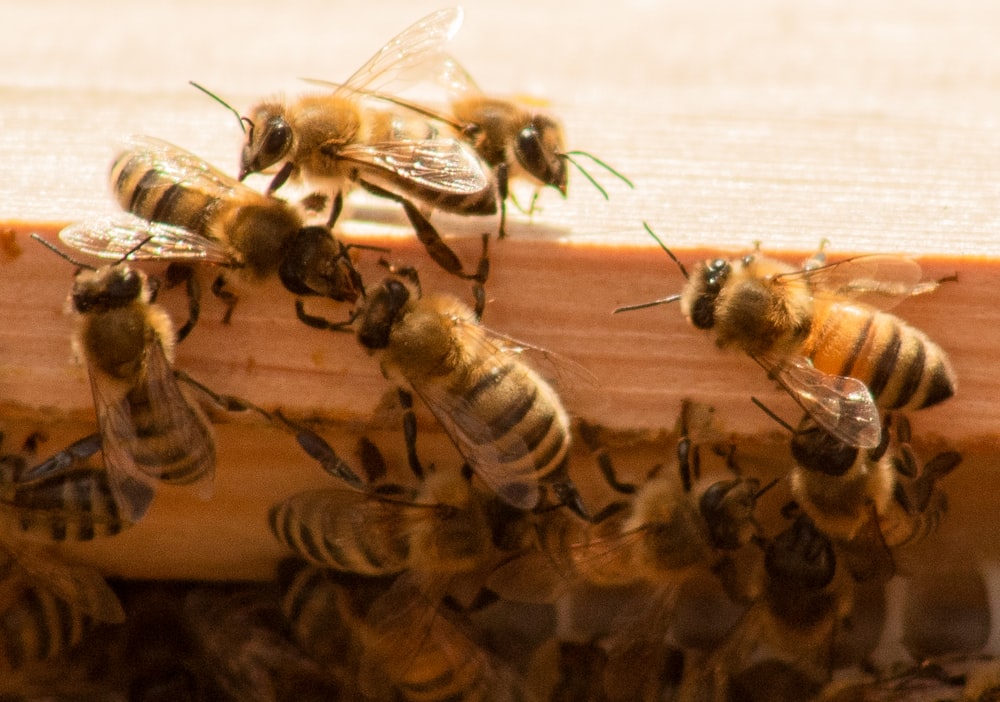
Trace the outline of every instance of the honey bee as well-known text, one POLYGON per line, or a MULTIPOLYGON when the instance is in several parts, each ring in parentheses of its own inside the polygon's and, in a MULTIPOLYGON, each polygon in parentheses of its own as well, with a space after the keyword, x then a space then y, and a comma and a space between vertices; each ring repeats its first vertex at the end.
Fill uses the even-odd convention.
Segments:
POLYGON ((417 702, 439 702, 456 699, 479 701, 512 702, 526 698, 525 681, 499 657, 478 641, 467 617, 429 596, 407 573, 397 579, 389 590, 376 601, 356 630, 362 649, 360 678, 362 690, 374 698, 386 698, 384 688, 387 680, 406 700, 417 702))
POLYGON ((16 529, 54 541, 85 541, 100 537, 114 536, 132 524, 122 515, 116 502, 104 467, 87 465, 86 461, 101 449, 101 438, 99 432, 83 438, 29 470, 21 456, 5 457, 0 466, 0 512, 16 529), (32 480, 21 477, 27 472, 43 476, 32 480))
MULTIPOLYGON (((104 461, 114 499, 125 519, 134 523, 144 515, 152 499, 154 480, 180 485, 198 485, 200 497, 207 499, 212 493, 215 462, 215 446, 212 428, 198 405, 186 399, 171 367, 175 340, 172 324, 166 312, 151 302, 152 285, 144 273, 122 262, 97 268, 81 267, 75 277, 70 299, 78 321, 72 344, 78 357, 87 362, 104 461)), ((24 477, 40 477, 35 472, 24 477)))
MULTIPOLYGON (((72 224, 59 233, 60 239, 80 251, 103 258, 118 258, 131 251, 133 260, 168 260, 177 264, 208 263, 238 269, 251 281, 259 281, 277 275, 286 289, 298 296, 321 296, 337 301, 356 302, 363 285, 345 247, 322 226, 305 226, 301 213, 283 200, 261 194, 216 169, 197 156, 167 142, 148 136, 132 136, 125 140, 122 150, 115 156, 110 173, 111 186, 121 207, 136 216, 120 215, 72 224), (138 243, 150 237, 150 243, 136 249, 138 243)), ((189 321, 178 332, 179 339, 185 338, 200 316, 196 280, 187 272, 191 310, 189 321)), ((237 298, 225 288, 225 276, 219 275, 211 288, 228 306, 223 322, 228 322, 237 298)))
MULTIPOLYGON (((453 297, 445 295, 414 296, 403 281, 391 277, 368 292, 355 320, 357 340, 379 361, 384 376, 412 389, 434 414, 473 472, 508 504, 527 511, 540 504, 540 482, 551 485, 560 502, 585 515, 580 497, 565 471, 570 438, 569 418, 554 389, 517 356, 519 349, 481 326, 472 310, 453 297)), ((414 443, 411 428, 408 444, 414 443)))
POLYGON ((839 623, 849 611, 850 600, 838 575, 837 561, 833 544, 804 513, 799 513, 790 525, 766 544, 764 561, 765 577, 760 595, 717 649, 683 680, 678 700, 730 699, 733 683, 759 661, 774 659, 784 665, 783 679, 794 669, 802 680, 811 680, 815 690, 828 680, 832 671, 832 655, 834 638, 839 623))
POLYGON ((184 598, 183 615, 203 665, 209 670, 216 685, 232 698, 251 702, 269 702, 279 700, 328 700, 342 698, 338 681, 318 663, 303 655, 300 649, 288 638, 278 603, 270 589, 243 586, 235 590, 202 586, 191 589, 184 598))
MULTIPOLYGON (((541 188, 551 187, 566 197, 568 176, 566 163, 573 164, 607 200, 608 193, 576 158, 582 156, 588 158, 621 180, 629 187, 634 187, 630 180, 601 160, 584 151, 566 151, 563 126, 557 118, 526 100, 509 99, 486 95, 480 90, 471 76, 452 55, 442 52, 436 59, 437 66, 428 73, 434 81, 447 89, 449 105, 444 111, 394 95, 383 93, 367 93, 371 96, 397 104, 447 124, 459 135, 470 143, 495 176, 501 210, 500 237, 505 236, 506 200, 514 195, 509 188, 509 181, 517 179, 527 180, 537 188, 527 212, 533 212, 541 188)), ((337 87, 333 84, 312 80, 308 82, 337 87)))
POLYGON ((116 595, 97 572, 85 566, 76 566, 61 562, 38 546, 5 534, 0 539, 0 654, 0 670, 16 670, 31 662, 54 657, 78 644, 95 621, 113 623, 124 622, 124 611, 116 595))
MULTIPOLYGON (((826 431, 845 444, 868 449, 877 447, 882 438, 879 409, 919 409, 942 402, 954 394, 957 380, 945 352, 922 332, 864 301, 875 300, 885 305, 934 289, 939 282, 921 282, 919 264, 909 259, 883 255, 861 256, 820 266, 820 255, 801 269, 756 253, 736 259, 714 259, 699 264, 690 276, 682 265, 681 270, 688 282, 681 293, 661 300, 617 310, 629 310, 679 300, 682 313, 695 328, 713 331, 718 348, 742 350, 767 371, 826 431)), ((674 256, 646 226, 668 254, 674 256)))
POLYGON ((269 511, 269 523, 276 538, 309 562, 329 568, 372 577, 394 575, 408 569, 435 578, 474 570, 491 552, 489 527, 467 481, 463 477, 435 471, 426 476, 418 494, 402 489, 386 492, 333 489, 319 489, 296 494, 276 505, 269 511))
POLYGON ((463 16, 460 8, 450 8, 431 13, 393 38, 343 83, 322 94, 305 95, 290 103, 279 100, 264 100, 250 109, 249 116, 240 118, 248 127, 242 151, 239 180, 284 161, 267 190, 271 194, 287 180, 303 179, 334 192, 329 224, 331 229, 340 214, 346 189, 356 183, 373 193, 400 201, 432 259, 449 272, 484 284, 486 272, 465 273, 459 259, 413 203, 451 213, 470 215, 494 215, 497 210, 497 185, 472 148, 462 140, 451 135, 439 136, 437 127, 419 113, 402 109, 397 105, 368 94, 393 81, 416 74, 441 52, 443 44, 458 30, 463 16))

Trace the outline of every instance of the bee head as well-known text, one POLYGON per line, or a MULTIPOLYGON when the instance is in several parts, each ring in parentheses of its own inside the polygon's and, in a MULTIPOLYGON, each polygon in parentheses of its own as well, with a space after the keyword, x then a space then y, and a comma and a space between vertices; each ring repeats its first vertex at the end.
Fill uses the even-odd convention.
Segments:
POLYGON ((794 432, 790 446, 793 457, 797 464, 806 469, 832 476, 843 476, 855 463, 859 456, 859 449, 839 440, 817 424, 811 416, 806 415, 794 432))
POLYGON ((809 517, 804 514, 799 514, 788 528, 777 536, 768 544, 765 555, 765 568, 769 576, 788 588, 803 591, 815 591, 826 587, 833 579, 835 572, 835 553, 829 538, 820 532, 809 517))
POLYGON ((361 317, 361 322, 357 334, 359 342, 365 347, 371 350, 384 349, 389 345, 389 339, 393 326, 400 317, 410 298, 410 292, 406 285, 396 279, 388 278, 372 292, 367 294, 365 307, 361 317))
POLYGON ((684 300, 687 306, 687 313, 693 326, 700 329, 712 329, 715 324, 715 313, 716 303, 721 291, 731 272, 732 267, 730 262, 720 258, 701 264, 691 277, 691 287, 692 293, 685 295, 684 300))
POLYGON ((527 125, 520 130, 516 139, 515 154, 520 165, 531 175, 546 185, 554 186, 565 196, 567 183, 567 169, 561 154, 563 150, 563 139, 561 126, 551 117, 541 114, 534 114, 527 125))
POLYGON ((735 550, 750 542, 755 530, 753 516, 759 485, 758 480, 737 478, 732 480, 721 480, 714 483, 705 490, 699 501, 699 510, 703 516, 712 541, 716 548, 727 550, 735 550))
POLYGON ((241 156, 241 164, 238 177, 242 182, 248 174, 262 171, 276 163, 291 150, 293 139, 293 131, 285 116, 285 109, 278 103, 265 103, 256 109, 252 118, 245 119, 248 128, 241 156))
POLYGON ((285 288, 297 295, 318 295, 338 301, 356 302, 362 290, 362 282, 343 246, 336 241, 325 227, 312 226, 301 229, 290 241, 279 266, 279 276, 285 288))
POLYGON ((141 273, 123 265, 101 267, 95 271, 83 270, 76 277, 71 295, 75 310, 80 313, 100 313, 127 306, 139 298, 144 289, 144 277, 141 273))

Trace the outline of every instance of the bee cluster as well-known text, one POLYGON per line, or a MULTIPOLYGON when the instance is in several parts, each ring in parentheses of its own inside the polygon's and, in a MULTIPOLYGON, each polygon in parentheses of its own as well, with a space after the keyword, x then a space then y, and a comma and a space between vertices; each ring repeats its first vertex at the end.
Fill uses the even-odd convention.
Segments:
POLYGON ((711 332, 719 348, 745 352, 799 404, 805 415, 794 426, 758 403, 789 434, 790 462, 769 482, 747 471, 704 404, 684 402, 665 462, 621 470, 601 428, 571 417, 553 386, 529 365, 519 344, 483 327, 491 235, 483 234, 480 261, 467 267, 429 220, 433 210, 468 216, 497 216, 502 239, 512 179, 566 192, 567 165, 582 155, 624 179, 592 155, 565 150, 560 125, 548 115, 481 94, 444 46, 462 20, 458 8, 432 13, 392 39, 346 81, 288 103, 265 100, 240 119, 246 138, 235 179, 179 147, 148 136, 129 137, 113 162, 109 180, 124 213, 69 225, 59 238, 76 252, 112 261, 97 268, 47 244, 78 267, 70 297, 78 326, 72 344, 90 373, 97 430, 36 464, 30 443, 0 459, 0 512, 7 522, 0 538, 0 668, 9 676, 9 699, 494 700, 838 700, 939 698, 996 699, 987 665, 958 673, 923 660, 902 672, 872 663, 881 632, 863 626, 897 572, 897 559, 937 527, 948 506, 940 482, 962 462, 955 450, 918 457, 906 412, 938 404, 954 395, 957 380, 944 351, 926 335, 880 307, 936 288, 908 258, 869 255, 828 264, 822 252, 797 268, 759 254, 701 262, 689 273, 682 294, 617 311, 676 301, 693 327, 711 332), (398 389, 407 461, 404 468, 389 469, 378 446, 361 438, 355 466, 306 423, 242 398, 216 393, 174 366, 174 349, 199 323, 202 275, 214 270, 211 292, 226 304, 225 323, 239 311, 225 275, 281 280, 299 320, 319 333, 350 332, 398 389), (205 500, 212 496, 216 447, 210 412, 252 412, 284 433, 330 477, 330 486, 281 497, 262 518, 289 555, 271 584, 240 585, 108 583, 93 569, 56 560, 37 542, 110 538, 144 518, 160 483, 189 487, 205 500), (355 186, 399 204, 435 265, 472 285, 472 304, 422 288, 416 270, 387 263, 380 282, 365 281, 358 259, 375 253, 333 235, 347 194, 355 186), (431 412, 462 458, 461 471, 421 460, 414 397, 431 412), (428 75, 450 96, 447 107, 431 107, 393 91, 397 82, 428 75), (155 300, 159 293, 184 284, 189 318, 178 329, 155 300), (312 295, 350 308, 338 321, 307 311, 303 299, 312 295), (288 180, 317 189, 298 204, 274 196, 288 180), (267 170, 276 173, 263 194, 242 182, 246 175, 267 170), (162 281, 131 263, 169 262, 162 281), (585 472, 594 492, 576 488, 585 472))

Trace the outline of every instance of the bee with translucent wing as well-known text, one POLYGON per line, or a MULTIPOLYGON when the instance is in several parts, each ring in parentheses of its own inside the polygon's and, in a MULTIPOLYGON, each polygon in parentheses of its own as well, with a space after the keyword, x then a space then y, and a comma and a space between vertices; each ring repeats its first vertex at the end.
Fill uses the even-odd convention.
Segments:
POLYGON ((690 275, 658 238, 660 245, 677 262, 688 281, 681 293, 654 302, 620 308, 621 312, 679 300, 683 314, 695 328, 713 331, 718 348, 741 350, 753 359, 807 411, 822 428, 844 444, 869 449, 877 447, 882 438, 879 409, 918 409, 940 403, 955 394, 956 378, 945 352, 922 332, 868 303, 879 303, 884 307, 937 287, 936 281, 921 282, 919 264, 901 257, 872 255, 821 265, 815 259, 800 268, 755 253, 736 259, 716 259, 699 263, 690 275))

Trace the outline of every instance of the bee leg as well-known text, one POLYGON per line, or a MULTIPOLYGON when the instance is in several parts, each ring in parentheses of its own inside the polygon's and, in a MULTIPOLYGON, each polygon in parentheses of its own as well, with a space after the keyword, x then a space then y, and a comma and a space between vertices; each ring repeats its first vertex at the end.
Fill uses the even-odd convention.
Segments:
POLYGON ((226 311, 222 320, 222 324, 230 324, 233 311, 239 298, 232 292, 225 289, 226 281, 224 276, 221 273, 213 282, 211 289, 212 293, 221 300, 226 307, 226 311))
POLYGON ((498 166, 496 170, 498 193, 500 209, 500 218, 498 238, 503 239, 506 235, 506 204, 509 192, 508 166, 504 163, 498 166))
POLYGON ((332 230, 340 215, 343 209, 343 195, 342 191, 338 190, 333 199, 331 210, 327 223, 327 228, 332 230))
POLYGON ((273 178, 266 191, 266 195, 270 196, 287 181, 294 169, 294 163, 290 162, 286 162, 273 178))
POLYGON ((376 483, 384 478, 387 474, 387 468, 384 456, 375 444, 365 437, 362 436, 358 441, 357 454, 359 458, 367 480, 370 484, 376 483))
POLYGON ((417 430, 415 414, 413 410, 413 401, 412 394, 400 388, 398 394, 403 413, 403 429, 408 461, 411 470, 418 479, 423 479, 425 472, 417 454, 416 445, 417 430))
POLYGON ((87 459, 101 449, 101 434, 97 432, 76 441, 61 451, 55 454, 36 466, 24 471, 20 471, 17 481, 27 481, 57 474, 72 468, 80 462, 87 459))
POLYGON ((620 494, 634 494, 637 490, 637 486, 632 483, 623 483, 618 480, 612 461, 606 450, 599 440, 597 427, 581 419, 577 424, 577 429, 582 441, 594 455, 601 473, 609 487, 620 494))
POLYGON ((349 331, 356 315, 352 314, 348 320, 343 322, 332 322, 322 317, 309 314, 305 311, 303 302, 301 298, 297 298, 295 303, 296 315, 300 321, 311 327, 323 330, 342 332, 349 331))
POLYGON ((356 488, 364 488, 364 483, 354 472, 350 467, 319 434, 304 426, 293 422, 285 417, 279 410, 274 413, 282 424, 293 432, 297 441, 302 449, 312 458, 318 462, 324 471, 356 488))
POLYGON ((200 302, 201 290, 199 281, 192 266, 174 262, 166 268, 166 288, 171 288, 184 282, 188 301, 188 319, 176 332, 176 341, 180 344, 193 329, 200 317, 200 302))

